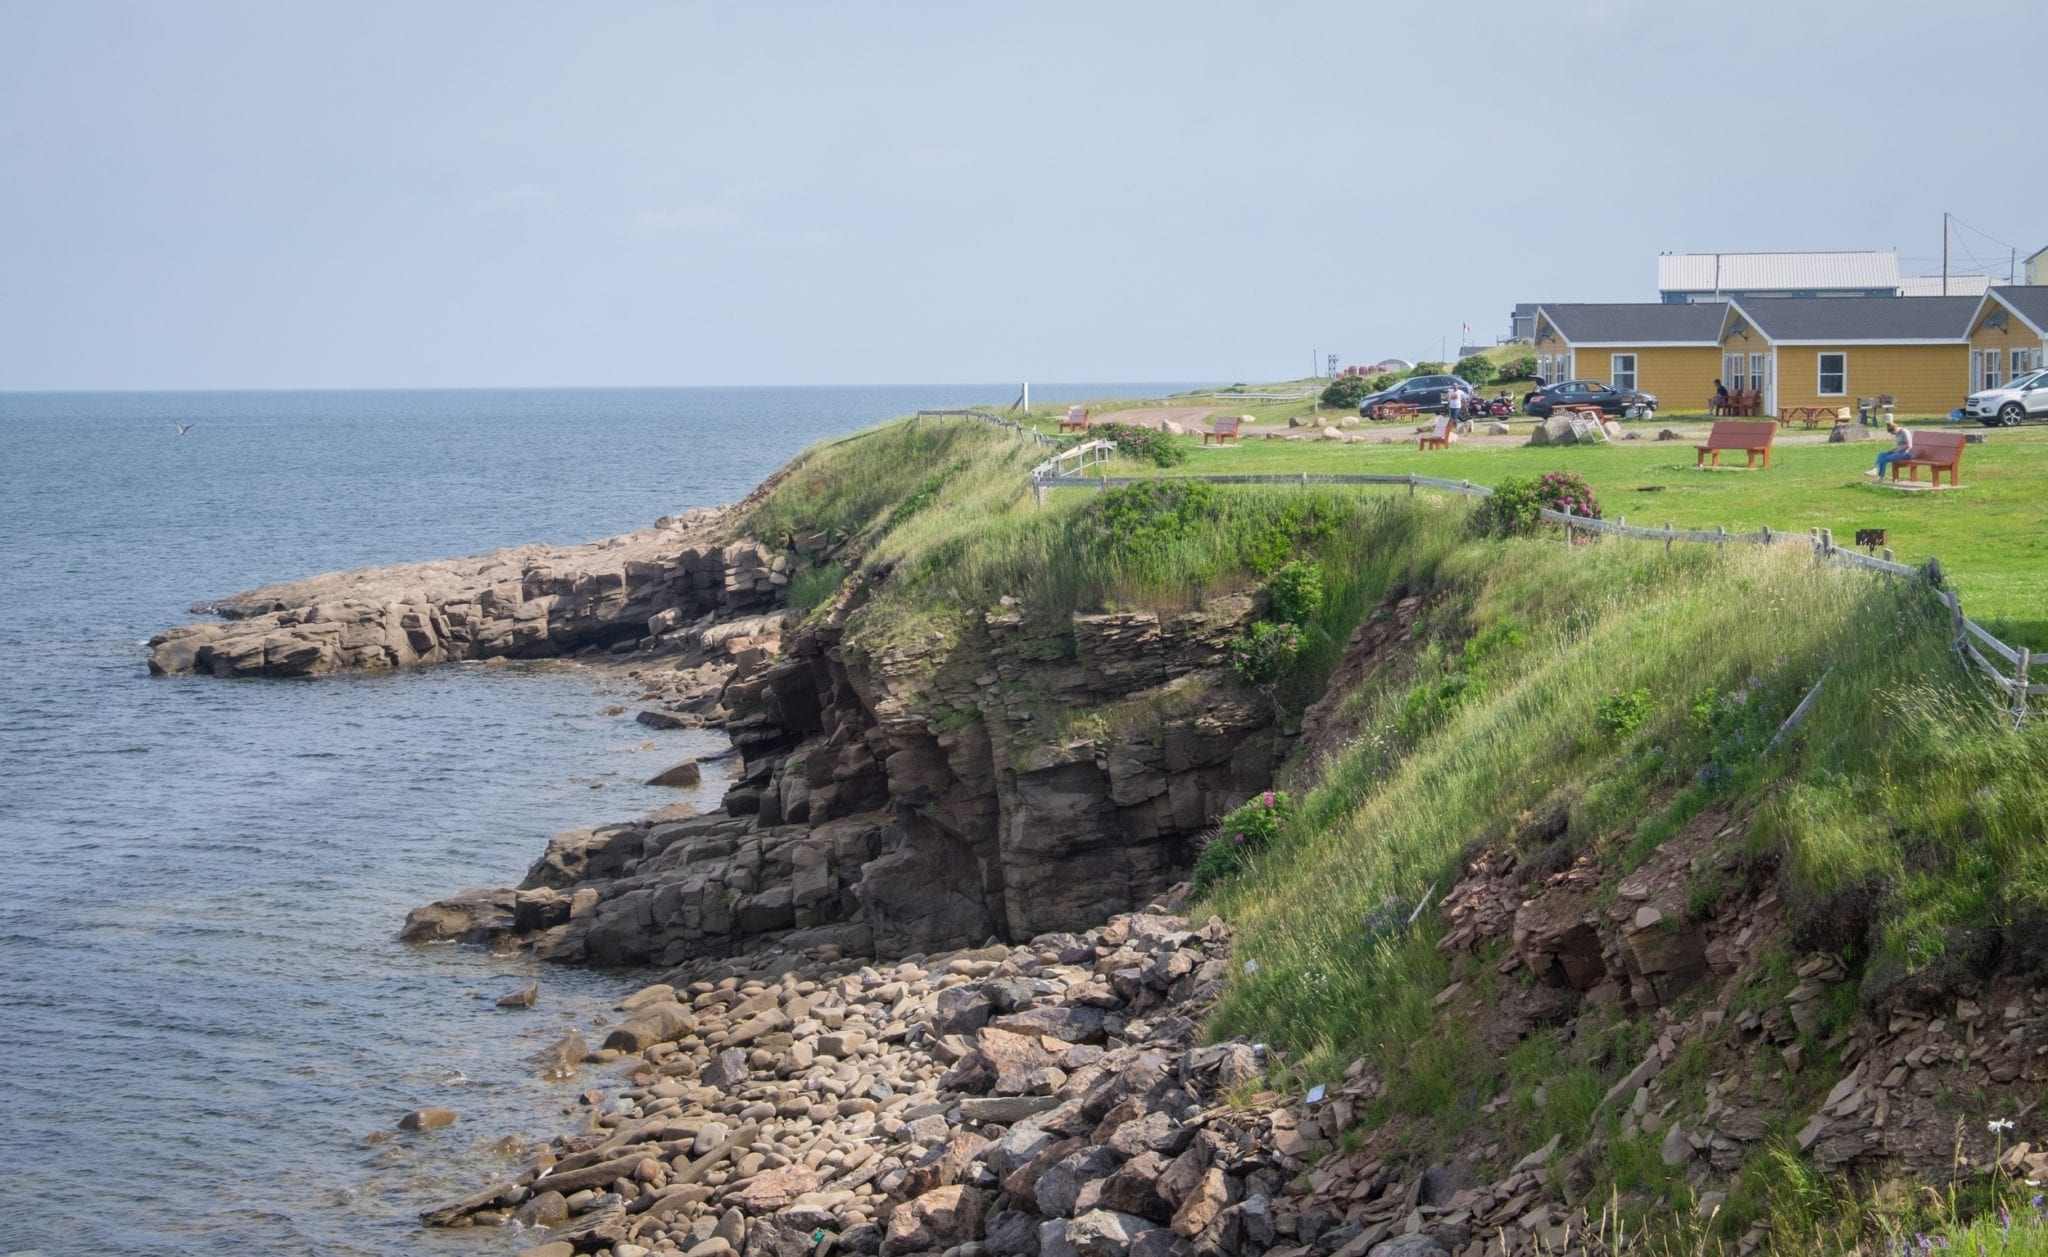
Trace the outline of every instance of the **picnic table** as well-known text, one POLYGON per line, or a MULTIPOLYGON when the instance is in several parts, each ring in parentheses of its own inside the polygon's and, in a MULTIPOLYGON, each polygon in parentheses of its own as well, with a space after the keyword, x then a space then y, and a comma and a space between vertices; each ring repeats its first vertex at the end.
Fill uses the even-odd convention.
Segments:
POLYGON ((1821 421, 1826 420, 1831 423, 1842 418, 1839 407, 1832 405, 1781 406, 1778 417, 1779 424, 1788 426, 1795 420, 1802 421, 1807 429, 1816 428, 1821 421))
POLYGON ((1383 402, 1373 405, 1370 417, 1376 420, 1414 417, 1420 413, 1420 407, 1414 403, 1383 402))

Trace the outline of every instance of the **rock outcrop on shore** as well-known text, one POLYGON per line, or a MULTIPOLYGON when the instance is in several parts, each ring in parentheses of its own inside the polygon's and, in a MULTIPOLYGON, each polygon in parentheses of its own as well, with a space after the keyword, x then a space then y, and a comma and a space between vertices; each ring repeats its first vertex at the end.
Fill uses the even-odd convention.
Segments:
MULTIPOLYGON (((792 559, 751 541, 729 541, 736 507, 690 511, 634 533, 578 546, 521 546, 480 556, 327 574, 288 584, 264 587, 192 608, 222 618, 169 630, 151 639, 150 673, 157 675, 209 674, 220 677, 306 677, 345 671, 380 671, 457 661, 548 658, 649 648, 697 624, 767 612, 779 603, 792 559)), ((811 551, 824 548, 825 538, 806 540, 811 551)))
POLYGON ((1244 600, 1222 600, 1202 615, 1075 615, 1058 642, 1007 608, 989 616, 938 668, 914 645, 870 657, 843 648, 844 617, 823 616, 781 641, 781 658, 732 669, 715 706, 743 759, 719 813, 669 822, 628 822, 559 834, 519 888, 465 894, 417 911, 407 926, 407 938, 525 943, 552 960, 615 966, 722 958, 777 940, 795 946, 832 943, 854 954, 889 956, 1089 927, 1140 904, 1182 879, 1211 820, 1266 785, 1286 745, 1269 702, 1241 693, 1229 679, 1224 645, 1250 607, 1244 600))

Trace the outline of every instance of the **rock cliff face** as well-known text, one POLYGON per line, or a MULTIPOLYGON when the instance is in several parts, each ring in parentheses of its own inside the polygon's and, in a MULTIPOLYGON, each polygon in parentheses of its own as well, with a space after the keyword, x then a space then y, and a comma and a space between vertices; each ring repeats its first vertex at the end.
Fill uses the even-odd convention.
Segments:
POLYGON ((407 936, 519 940, 558 960, 606 965, 667 964, 732 955, 774 939, 793 947, 828 945, 857 954, 896 955, 1089 927, 1158 895, 1186 874, 1197 840, 1214 818, 1268 783, 1286 743, 1269 703, 1234 686, 1223 649, 1251 607, 1242 600, 1220 600, 1201 613, 1076 615, 1063 625, 1036 624, 1009 606, 980 618, 955 638, 911 641, 871 654, 847 647, 847 608, 821 615, 785 642, 779 659, 735 674, 720 697, 743 765, 718 814, 665 823, 632 823, 559 835, 519 889, 472 894, 416 912, 407 936))
POLYGON ((627 650, 665 640, 695 621, 761 612, 778 604, 792 558, 750 542, 729 543, 736 507, 673 516, 639 532, 574 547, 524 546, 469 558, 327 574, 291 584, 265 587, 192 609, 224 618, 171 630, 151 639, 150 671, 155 675, 206 674, 222 677, 304 677, 343 671, 389 670, 450 661, 551 657, 627 650))

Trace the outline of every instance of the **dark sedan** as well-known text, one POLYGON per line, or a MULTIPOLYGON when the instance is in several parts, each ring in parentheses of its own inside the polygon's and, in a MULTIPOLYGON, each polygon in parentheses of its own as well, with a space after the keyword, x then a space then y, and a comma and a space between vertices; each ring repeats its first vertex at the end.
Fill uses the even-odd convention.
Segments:
POLYGON ((1360 416, 1378 419, 1378 406, 1391 403, 1413 405, 1423 413, 1439 413, 1448 409, 1447 397, 1452 388, 1461 391, 1470 399, 1477 392, 1470 383, 1454 375, 1425 375, 1404 379, 1386 390, 1363 397, 1359 406, 1360 416))
POLYGON ((1659 403, 1655 395, 1632 389, 1621 390, 1603 382, 1587 380, 1570 380, 1541 387, 1525 395, 1523 402, 1523 413, 1541 418, 1548 418, 1556 406, 1597 406, 1605 414, 1617 416, 1632 412, 1645 415, 1654 411, 1659 403))

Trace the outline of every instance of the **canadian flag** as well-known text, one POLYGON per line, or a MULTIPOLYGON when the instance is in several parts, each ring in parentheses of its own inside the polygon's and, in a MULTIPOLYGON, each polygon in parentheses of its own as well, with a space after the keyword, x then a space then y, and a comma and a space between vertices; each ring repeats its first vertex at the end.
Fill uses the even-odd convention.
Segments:
POLYGON ((1465 322, 1462 326, 1464 333, 1469 335, 1472 331, 1472 326, 1469 322, 1465 322))

